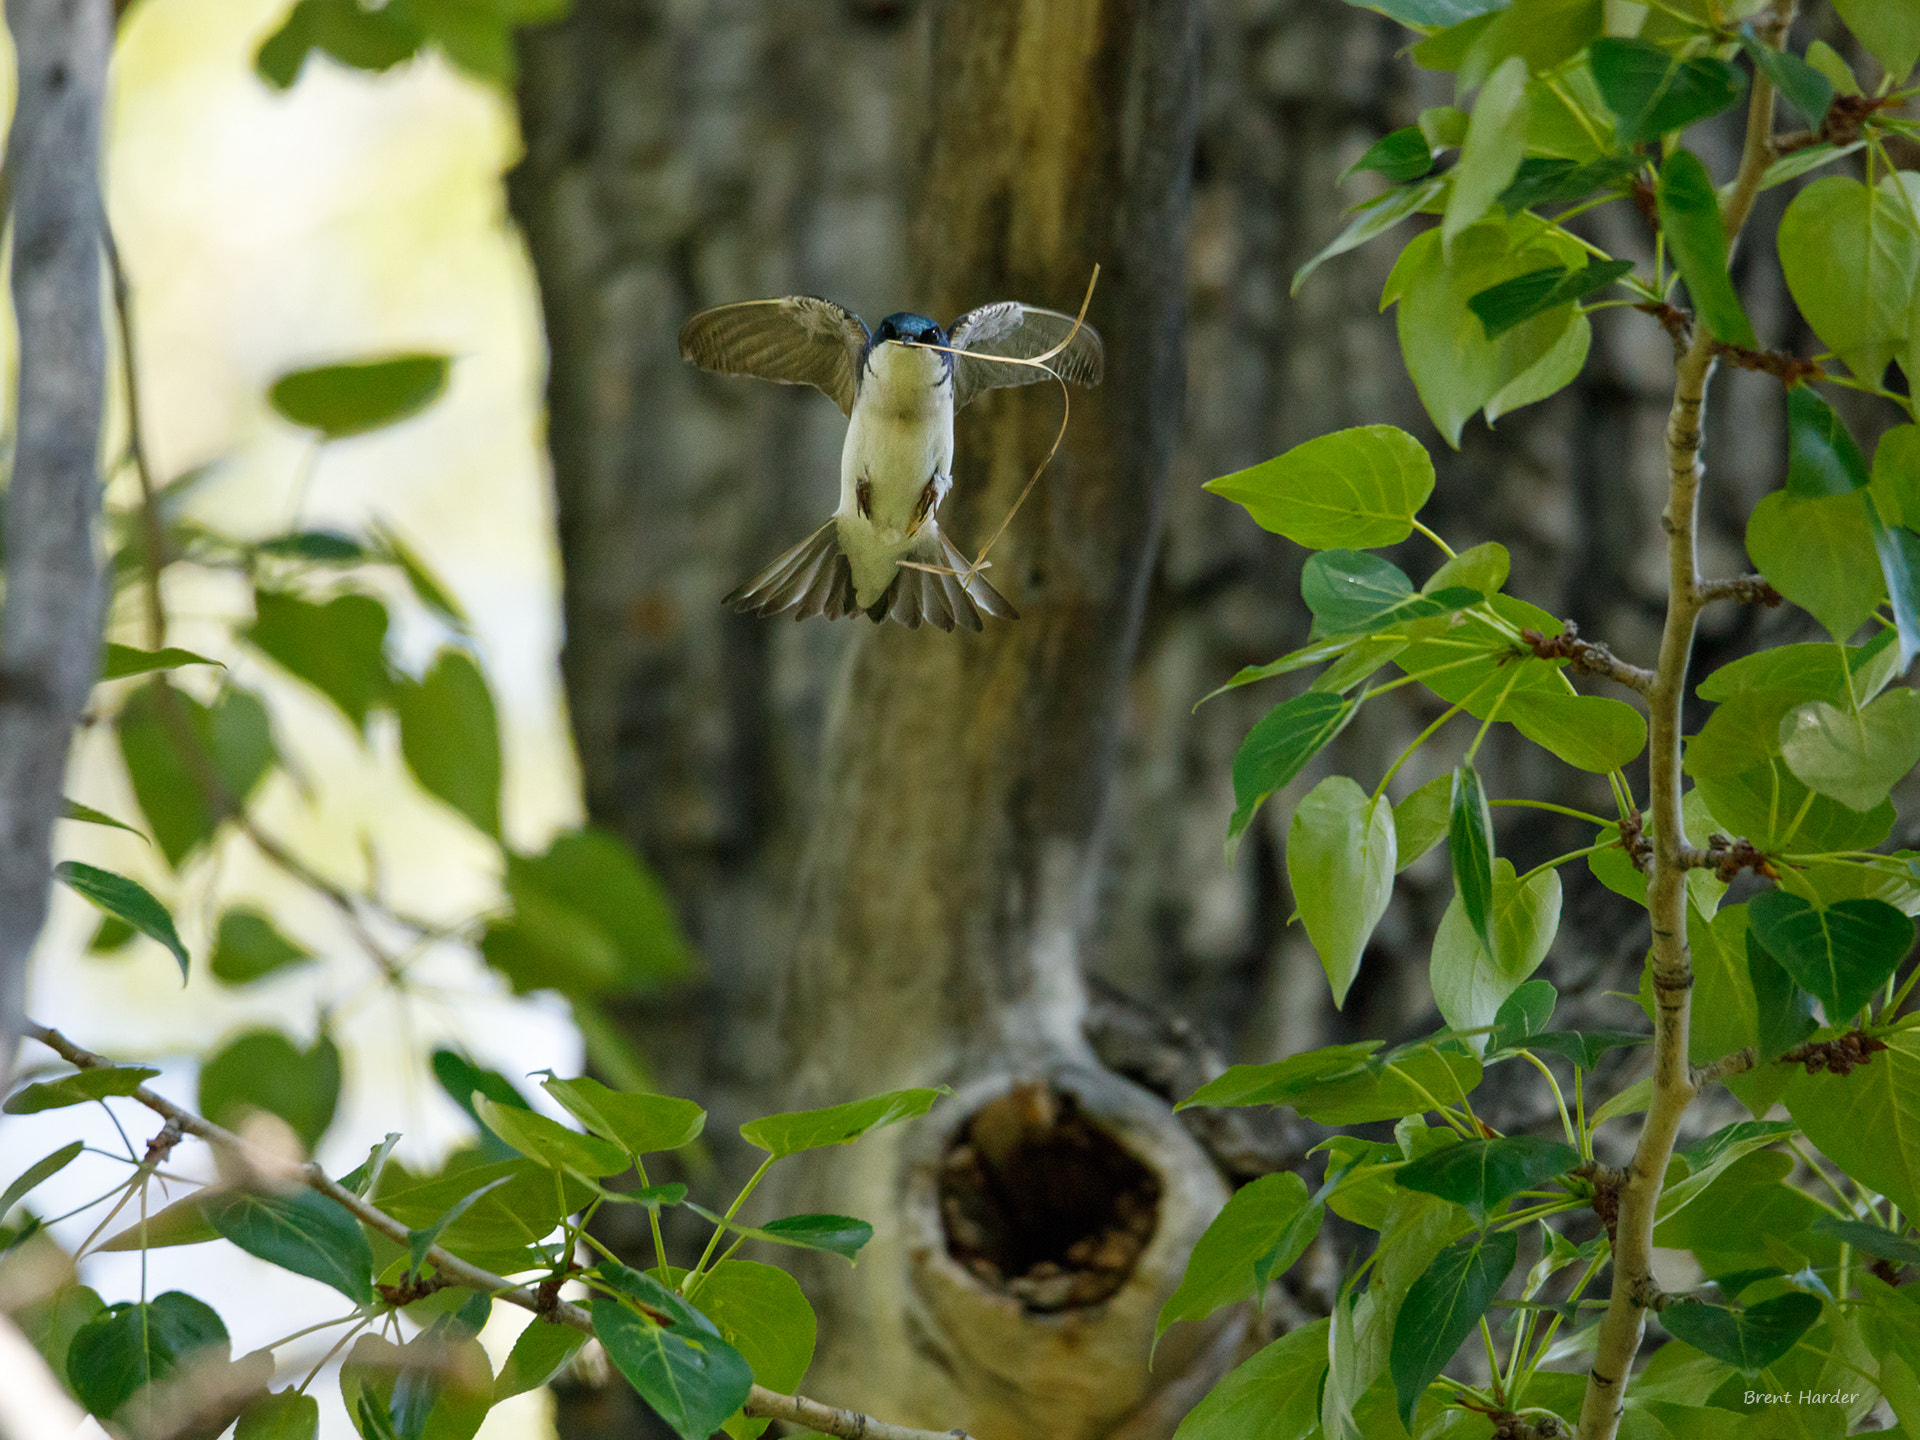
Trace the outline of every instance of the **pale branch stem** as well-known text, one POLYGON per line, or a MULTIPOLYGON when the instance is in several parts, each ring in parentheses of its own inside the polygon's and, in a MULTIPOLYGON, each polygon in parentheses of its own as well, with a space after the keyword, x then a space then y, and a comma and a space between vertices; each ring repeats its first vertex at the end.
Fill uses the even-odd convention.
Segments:
MULTIPOLYGON (((782 1393, 755 1384, 743 1408, 749 1417, 785 1420, 846 1440, 965 1440, 964 1430, 932 1431, 889 1423, 801 1396, 782 1393)), ((476 1266, 434 1244, 425 1253, 442 1279, 504 1301, 591 1335, 592 1321, 589 1310, 476 1266)), ((140 1085, 128 1096, 186 1132, 267 1174, 287 1172, 284 1160, 269 1156, 243 1138, 140 1085)), ((295 1167, 300 1182, 341 1205, 362 1222, 404 1247, 410 1245, 410 1228, 328 1176, 316 1162, 295 1167)), ((115 1063, 77 1045, 58 1032, 28 1021, 23 1032, 81 1069, 111 1067, 115 1063)))
POLYGON ((1756 574, 1732 578, 1701 582, 1696 588, 1696 597, 1702 604, 1720 600, 1730 600, 1741 603, 1777 606, 1783 602, 1783 597, 1764 577, 1756 574))
MULTIPOLYGON (((1704 602, 1698 564, 1697 528, 1704 404, 1718 349, 1709 328, 1700 322, 1680 350, 1667 429, 1669 496, 1663 523, 1668 537, 1668 603, 1652 687, 1649 693, 1649 792, 1654 845, 1647 900, 1653 939, 1650 967, 1655 1006, 1653 1092, 1620 1197, 1613 1233, 1611 1294, 1601 1324, 1579 1419, 1578 1440, 1614 1440, 1621 1420, 1629 1374, 1644 1332, 1648 1297, 1653 1293, 1653 1231, 1661 1188, 1682 1117, 1696 1093, 1696 1078, 1689 1061, 1690 1011, 1694 980, 1686 935, 1686 877, 1690 855, 1682 808, 1682 709, 1697 618, 1704 602)), ((1751 208, 1770 154, 1774 91, 1763 72, 1754 79, 1740 168, 1722 209, 1728 237, 1737 237, 1751 208)), ((1792 12, 1790 3, 1778 5, 1774 24, 1784 27, 1792 12)))
POLYGON ((1697 1091, 1713 1085, 1722 1083, 1727 1079, 1751 1071, 1759 1063, 1756 1048, 1749 1046, 1721 1057, 1707 1065, 1693 1068, 1692 1081, 1697 1091))
POLYGON ((19 345, 12 456, 4 503, 5 603, 0 615, 0 1082, 10 1074, 23 1019, 25 967, 49 907, 53 823, 61 812, 67 755, 97 671, 104 596, 97 559, 98 452, 105 388, 105 341, 100 316, 99 177, 100 129, 112 28, 107 0, 6 0, 6 21, 17 50, 17 97, 4 155, 12 223, 11 286, 19 345))
POLYGON ((1610 679, 1644 696, 1652 694, 1656 672, 1621 660, 1603 643, 1583 640, 1573 620, 1565 620, 1561 635, 1549 637, 1538 631, 1530 629, 1522 630, 1521 636, 1536 657, 1549 660, 1565 659, 1574 673, 1610 679))

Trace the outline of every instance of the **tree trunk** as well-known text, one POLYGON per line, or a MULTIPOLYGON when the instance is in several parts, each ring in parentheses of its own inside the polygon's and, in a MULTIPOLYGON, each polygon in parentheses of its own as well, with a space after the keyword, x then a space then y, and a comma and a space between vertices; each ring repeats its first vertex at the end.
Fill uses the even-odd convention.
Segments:
POLYGON ((98 451, 104 388, 104 336, 101 323, 101 204, 97 173, 112 18, 106 0, 8 0, 6 21, 18 47, 19 92, 6 152, 13 224, 12 283, 20 346, 16 439, 7 489, 4 538, 5 606, 0 621, 0 1089, 9 1081, 21 1026, 25 964, 47 912, 52 824, 59 814, 70 739, 97 673, 103 598, 94 530, 99 508, 98 451))
MULTIPOLYGON (((1170 1345, 1150 1378, 1145 1364, 1154 1318, 1226 1190, 1164 1103, 1101 1068, 1085 1038, 1080 942, 1098 898, 1107 797, 1183 381, 1184 248, 1193 114, 1194 20, 1187 0, 1008 0, 936 11, 930 122, 914 229, 918 301, 943 318, 990 299, 1014 298, 1071 309, 1097 262, 1104 266, 1090 317, 1105 336, 1110 370, 1098 390, 1074 394, 1065 443, 993 555, 993 577, 1023 614, 974 638, 862 627, 835 702, 784 1016, 796 1103, 824 1103, 902 1084, 956 1083, 961 1094, 918 1127, 879 1132, 857 1151, 809 1155, 786 1190, 790 1208, 850 1208, 879 1227, 858 1269, 812 1265, 808 1288, 822 1314, 823 1348, 810 1384, 884 1415, 998 1437, 1103 1435, 1182 1365, 1170 1345)), ((1002 392, 963 417, 956 443, 955 489, 942 523, 976 547, 1012 505, 1054 440, 1061 413, 1057 386, 1002 392)))

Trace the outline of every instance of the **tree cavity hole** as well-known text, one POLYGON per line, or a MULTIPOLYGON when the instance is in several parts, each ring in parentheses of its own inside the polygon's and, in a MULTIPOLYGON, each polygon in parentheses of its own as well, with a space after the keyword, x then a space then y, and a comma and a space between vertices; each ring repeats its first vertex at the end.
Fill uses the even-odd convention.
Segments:
POLYGON ((1029 1312, 1055 1312, 1102 1302, 1123 1286, 1155 1231, 1162 1186, 1154 1172, 1081 1108, 1075 1096, 1045 1083, 1027 1083, 985 1104, 957 1131, 943 1161, 938 1189, 949 1255, 988 1287, 1017 1297, 1029 1312))

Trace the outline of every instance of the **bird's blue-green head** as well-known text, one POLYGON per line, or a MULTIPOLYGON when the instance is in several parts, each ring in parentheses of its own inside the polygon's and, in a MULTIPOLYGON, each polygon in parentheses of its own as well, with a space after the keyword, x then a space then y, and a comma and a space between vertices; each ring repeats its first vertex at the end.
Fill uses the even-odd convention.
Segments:
POLYGON ((908 342, 944 346, 949 343, 946 332, 928 316, 905 312, 899 312, 888 316, 881 321, 872 338, 872 345, 893 341, 908 342))

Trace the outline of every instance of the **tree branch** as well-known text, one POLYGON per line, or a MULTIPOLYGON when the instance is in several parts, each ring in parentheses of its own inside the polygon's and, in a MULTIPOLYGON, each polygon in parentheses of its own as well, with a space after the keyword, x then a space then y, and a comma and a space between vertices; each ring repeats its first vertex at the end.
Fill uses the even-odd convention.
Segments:
MULTIPOLYGON (((1648 1297, 1653 1294, 1652 1237, 1660 1192, 1681 1119, 1697 1090, 1689 1059, 1690 1007, 1694 980, 1686 936, 1686 875, 1691 857, 1682 810, 1682 708, 1697 617, 1705 602, 1698 569, 1697 530, 1704 401, 1719 349, 1706 323, 1698 323, 1680 350, 1667 430, 1669 496, 1664 522, 1668 538, 1669 597, 1650 695, 1649 791, 1654 845, 1647 902, 1654 936, 1650 964, 1655 1007, 1653 1090, 1642 1131, 1619 1194, 1618 1222, 1613 1231, 1613 1277, 1608 1307, 1602 1320, 1577 1429, 1579 1440, 1614 1440, 1622 1416, 1628 1376, 1643 1335, 1648 1297)), ((1769 158, 1775 92, 1763 72, 1754 79, 1740 168, 1722 210, 1729 241, 1737 237, 1752 205, 1769 158)), ((1782 3, 1769 27, 1776 38, 1791 16, 1791 3, 1782 3)))
MULTIPOLYGON (((801 1396, 781 1393, 755 1384, 743 1409, 749 1417, 783 1420, 847 1440, 965 1440, 964 1430, 932 1431, 892 1424, 801 1396)), ((443 1279, 507 1302, 592 1335, 591 1314, 582 1306, 541 1294, 538 1289, 513 1282, 433 1245, 425 1253, 443 1279)), ((268 1157, 243 1138, 141 1086, 128 1096, 187 1133, 269 1173, 285 1170, 283 1161, 268 1157)), ((297 1166, 299 1181, 342 1206, 361 1221, 402 1246, 410 1244, 410 1228, 328 1176, 316 1162, 297 1166)), ((29 1021, 24 1032, 82 1070, 112 1066, 113 1062, 73 1043, 60 1033, 29 1021)))
POLYGON ((1701 582, 1696 589, 1696 598, 1703 603, 1725 599, 1742 603, 1757 604, 1772 607, 1783 603, 1783 597, 1764 577, 1757 574, 1726 579, 1701 582))
POLYGON ((105 350, 100 311, 98 158, 111 28, 109 0, 6 0, 6 20, 17 47, 18 97, 6 153, 13 219, 12 287, 20 341, 16 444, 4 519, 5 608, 0 620, 0 1081, 10 1075, 22 1020, 25 964, 48 910, 53 822, 60 812, 67 752, 97 669, 104 601, 93 535, 99 506, 97 455, 103 406, 105 350))
POLYGON ((1551 638, 1536 630, 1524 629, 1520 634, 1537 658, 1549 660, 1566 659, 1575 674, 1595 675, 1612 680, 1644 696, 1651 695, 1656 676, 1653 671, 1621 661, 1604 643, 1580 639, 1575 623, 1570 619, 1562 622, 1563 632, 1551 638))

